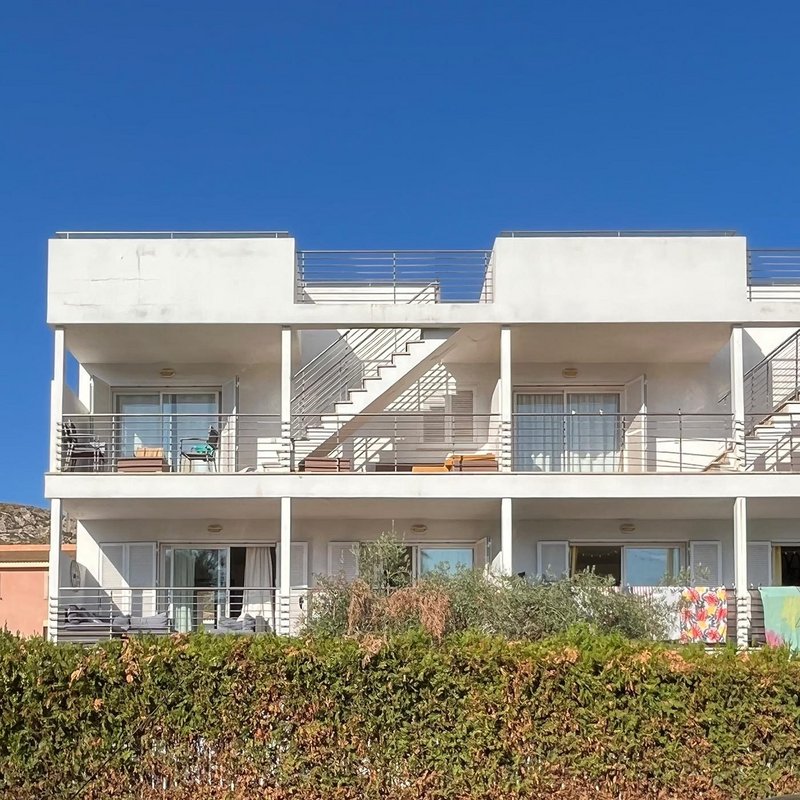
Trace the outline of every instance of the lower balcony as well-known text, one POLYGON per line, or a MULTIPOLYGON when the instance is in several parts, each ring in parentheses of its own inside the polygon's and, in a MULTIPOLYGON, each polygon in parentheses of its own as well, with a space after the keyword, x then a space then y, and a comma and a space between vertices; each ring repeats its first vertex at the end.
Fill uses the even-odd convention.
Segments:
POLYGON ((55 627, 59 641, 88 644, 102 640, 140 635, 162 635, 203 632, 213 635, 223 634, 246 635, 278 631, 282 614, 297 623, 305 601, 303 590, 293 591, 295 601, 283 602, 276 588, 205 586, 167 587, 84 588, 60 587, 58 598, 50 604, 50 624, 55 627))

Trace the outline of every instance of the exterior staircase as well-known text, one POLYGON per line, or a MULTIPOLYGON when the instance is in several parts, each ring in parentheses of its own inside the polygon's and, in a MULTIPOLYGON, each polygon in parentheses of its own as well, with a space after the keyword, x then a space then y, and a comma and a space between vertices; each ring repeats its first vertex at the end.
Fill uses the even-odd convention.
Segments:
POLYGON ((745 471, 770 472, 800 472, 800 400, 791 400, 784 403, 766 418, 755 424, 745 438, 745 471))
POLYGON ((346 438, 366 419, 365 415, 382 411, 455 345, 458 329, 355 329, 346 331, 332 344, 295 374, 293 378, 294 395, 292 399, 292 437, 294 441, 294 459, 297 467, 305 458, 328 455, 338 442, 346 438))
MULTIPOLYGON (((743 383, 745 404, 744 470, 758 472, 800 472, 800 329, 778 346, 745 374, 743 383)), ((727 472, 735 469, 732 445, 706 468, 705 472, 727 472)), ((722 400, 729 399, 729 393, 722 400)))

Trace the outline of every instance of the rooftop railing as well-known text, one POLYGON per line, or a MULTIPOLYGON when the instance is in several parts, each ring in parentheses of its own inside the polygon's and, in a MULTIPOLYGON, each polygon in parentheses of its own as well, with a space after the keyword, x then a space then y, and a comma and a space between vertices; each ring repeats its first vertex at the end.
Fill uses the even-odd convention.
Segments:
POLYGON ((645 237, 729 237, 739 235, 734 230, 698 229, 696 230, 545 230, 537 231, 533 230, 503 231, 497 236, 511 238, 559 238, 586 237, 611 238, 632 237, 636 238, 645 237))
POLYGON ((492 251, 488 250, 321 251, 298 251, 296 267, 296 302, 301 303, 367 303, 390 304, 435 303, 490 303, 493 297, 492 251))
POLYGON ((62 231, 54 233, 54 238, 61 239, 185 239, 256 238, 288 238, 290 234, 284 231, 62 231))
POLYGON ((764 300, 777 299, 781 300, 792 299, 800 299, 800 248, 772 248, 770 249, 749 249, 747 256, 747 277, 750 299, 764 300))

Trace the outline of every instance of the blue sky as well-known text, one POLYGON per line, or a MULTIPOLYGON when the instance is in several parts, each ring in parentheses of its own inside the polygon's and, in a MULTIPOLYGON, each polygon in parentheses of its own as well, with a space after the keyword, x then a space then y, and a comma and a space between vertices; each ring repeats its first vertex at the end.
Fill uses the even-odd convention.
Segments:
POLYGON ((800 4, 793 2, 468 2, 184 2, 4 2, 0 14, 0 258, 6 287, 0 333, 6 367, 0 400, 5 437, 0 470, 0 500, 41 503, 47 451, 48 383, 52 371, 51 336, 45 325, 46 241, 52 231, 66 229, 288 229, 307 247, 484 247, 500 229, 629 228, 736 228, 758 246, 800 246, 800 102, 800 61, 795 50, 800 4))

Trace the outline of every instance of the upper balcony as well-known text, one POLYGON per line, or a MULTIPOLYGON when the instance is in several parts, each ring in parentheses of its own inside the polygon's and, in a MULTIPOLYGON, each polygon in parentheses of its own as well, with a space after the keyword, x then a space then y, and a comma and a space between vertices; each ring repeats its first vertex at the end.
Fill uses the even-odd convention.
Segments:
POLYGON ((507 232, 498 236, 491 250, 393 251, 299 251, 293 238, 282 232, 59 233, 50 241, 48 275, 48 322, 52 325, 264 324, 321 327, 389 325, 450 326, 473 323, 513 324, 536 323, 726 323, 792 325, 800 315, 800 251, 751 251, 749 259, 745 238, 726 231, 507 232))

